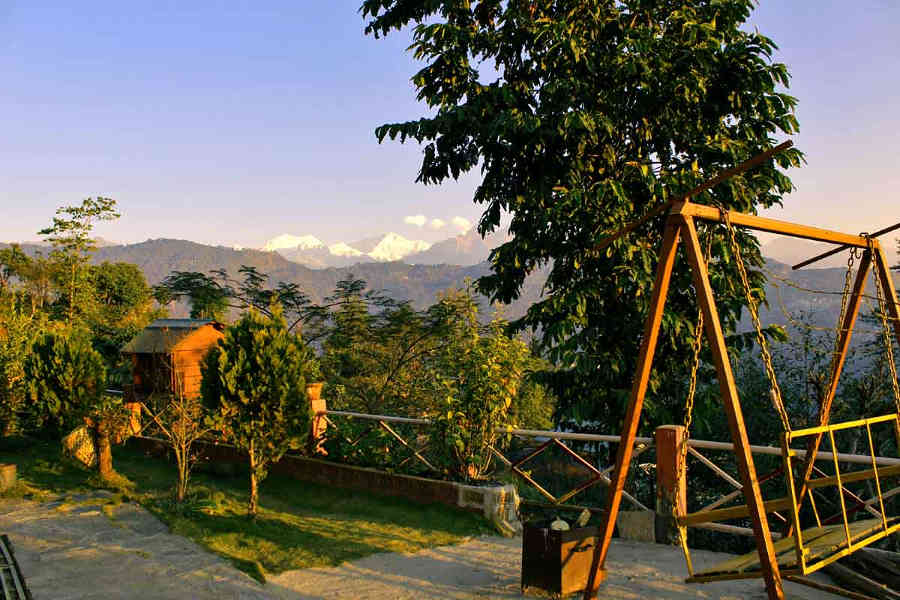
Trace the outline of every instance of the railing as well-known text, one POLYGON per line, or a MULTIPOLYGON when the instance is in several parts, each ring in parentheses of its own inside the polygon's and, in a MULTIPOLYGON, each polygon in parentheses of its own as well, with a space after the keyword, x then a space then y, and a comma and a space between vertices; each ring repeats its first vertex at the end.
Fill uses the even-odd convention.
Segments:
MULTIPOLYGON (((497 427, 496 434, 527 441, 524 453, 520 445, 518 457, 494 446, 490 450, 507 471, 540 496, 544 502, 525 500, 526 504, 597 511, 602 511, 606 503, 586 504, 573 503, 576 497, 597 485, 608 486, 614 466, 600 465, 598 446, 603 445, 609 460, 615 457, 608 451, 610 444, 618 444, 622 438, 618 435, 598 434, 497 427), (566 491, 552 493, 525 466, 550 449, 560 452, 573 464, 587 472, 587 477, 566 491), (573 442, 584 447, 579 450, 573 449, 573 442)), ((313 429, 326 436, 343 436, 339 418, 372 423, 353 437, 344 437, 344 441, 352 447, 360 443, 372 431, 381 429, 392 442, 400 445, 408 455, 393 465, 397 469, 415 464, 425 472, 440 472, 428 455, 428 437, 420 430, 431 423, 428 419, 369 414, 343 411, 325 410, 316 413, 316 420, 322 422, 313 429)), ((655 438, 639 437, 635 439, 634 457, 638 457, 652 449, 656 450, 655 462, 643 463, 644 471, 655 470, 656 511, 660 512, 666 497, 685 496, 686 480, 674 481, 683 428, 670 426, 658 429, 655 438), (676 430, 676 436, 660 436, 660 430, 676 430)), ((692 439, 688 441, 689 463, 699 463, 731 488, 702 507, 699 511, 714 510, 739 499, 743 492, 743 487, 739 480, 706 454, 710 452, 734 452, 732 443, 692 439)), ((817 461, 884 466, 900 466, 899 458, 831 452, 822 450, 816 454, 817 461)), ((691 527, 748 536, 754 535, 750 528, 720 523, 699 523, 691 527)), ((872 507, 879 499, 864 501, 849 490, 843 489, 844 497, 853 502, 854 509, 881 515, 872 507)), ((639 511, 651 511, 652 500, 635 493, 624 492, 622 497, 639 511)), ((753 454, 782 458, 782 448, 770 446, 753 445, 749 448, 753 454)), ((764 483, 784 476, 782 465, 772 471, 758 476, 759 482, 764 483)), ((805 460, 806 450, 792 449, 793 460, 805 460)), ((881 494, 881 501, 900 493, 899 486, 881 494)), ((789 517, 774 512, 774 518, 786 525, 789 517)))

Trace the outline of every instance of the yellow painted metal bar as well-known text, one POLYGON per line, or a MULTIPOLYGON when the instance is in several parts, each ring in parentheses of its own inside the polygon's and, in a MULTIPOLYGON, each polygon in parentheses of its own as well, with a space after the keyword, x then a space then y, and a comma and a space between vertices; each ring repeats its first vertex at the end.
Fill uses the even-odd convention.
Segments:
POLYGON ((796 439, 830 431, 838 431, 858 427, 862 427, 868 424, 871 425, 898 419, 898 413, 891 413, 891 414, 845 422, 795 430, 789 432, 789 442, 796 439))
POLYGON ((792 454, 789 448, 789 444, 788 431, 782 435, 782 443, 784 456, 785 472, 787 478, 789 493, 791 504, 790 508, 793 524, 795 543, 794 545, 797 563, 803 571, 805 567, 805 554, 803 550, 803 539, 799 516, 799 506, 797 502, 792 462, 792 454))
POLYGON ((837 482, 838 492, 846 536, 848 548, 852 546, 852 539, 850 533, 848 517, 845 504, 839 464, 837 460, 837 450, 833 430, 828 430, 835 470, 835 475, 837 482))
MULTIPOLYGON (((679 524, 689 526, 699 524, 747 517, 750 511, 746 505, 740 505, 735 507, 697 512, 684 515, 678 519, 679 524)), ((765 513, 769 513, 790 508, 792 504, 791 498, 786 497, 764 502, 765 513)))
POLYGON ((845 556, 847 556, 860 549, 868 546, 900 530, 900 523, 890 526, 887 531, 881 530, 869 537, 867 537, 862 541, 847 548, 845 548, 821 560, 808 565, 802 574, 807 575, 817 571, 845 556))
MULTIPOLYGON (((851 483, 875 478, 876 472, 870 469, 854 471, 845 473, 839 478, 836 476, 822 477, 808 480, 808 487, 811 489, 818 489, 838 484, 842 481, 844 483, 851 483)), ((900 476, 900 466, 893 466, 889 467, 883 467, 878 470, 879 474, 884 477, 893 477, 900 476)))
POLYGON ((877 465, 875 461, 875 456, 874 447, 871 430, 871 428, 867 423, 866 427, 868 442, 872 459, 872 465, 875 476, 876 490, 879 503, 882 522, 885 530, 888 528, 883 500, 882 490, 880 484, 880 479, 877 465))

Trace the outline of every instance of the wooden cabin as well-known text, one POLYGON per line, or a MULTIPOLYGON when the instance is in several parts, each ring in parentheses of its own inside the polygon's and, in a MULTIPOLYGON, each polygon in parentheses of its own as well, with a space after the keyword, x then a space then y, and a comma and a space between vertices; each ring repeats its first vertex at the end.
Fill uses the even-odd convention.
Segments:
POLYGON ((182 395, 186 397, 196 397, 200 395, 201 379, 201 364, 208 351, 224 337, 224 325, 216 321, 197 319, 158 319, 148 326, 121 350, 124 355, 130 356, 132 364, 132 389, 128 391, 134 400, 142 400, 153 394, 182 395))

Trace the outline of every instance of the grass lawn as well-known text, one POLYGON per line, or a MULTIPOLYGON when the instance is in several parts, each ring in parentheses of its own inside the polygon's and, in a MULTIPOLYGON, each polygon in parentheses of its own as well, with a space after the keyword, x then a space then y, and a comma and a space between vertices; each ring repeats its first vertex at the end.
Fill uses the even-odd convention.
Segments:
MULTIPOLYGON (((378 552, 413 552, 429 547, 458 543, 470 536, 493 533, 491 526, 479 516, 443 505, 425 505, 358 492, 324 487, 271 474, 261 485, 259 516, 252 522, 246 516, 249 481, 247 475, 222 476, 200 473, 193 475, 190 501, 177 508, 171 500, 175 476, 175 466, 120 446, 114 450, 114 467, 124 478, 109 502, 136 501, 167 523, 173 532, 187 537, 227 559, 257 579, 264 580, 265 574, 316 566, 331 566, 378 552)), ((20 484, 5 495, 38 499, 84 493, 102 486, 93 474, 60 457, 59 443, 0 439, 0 461, 17 464, 20 484)))

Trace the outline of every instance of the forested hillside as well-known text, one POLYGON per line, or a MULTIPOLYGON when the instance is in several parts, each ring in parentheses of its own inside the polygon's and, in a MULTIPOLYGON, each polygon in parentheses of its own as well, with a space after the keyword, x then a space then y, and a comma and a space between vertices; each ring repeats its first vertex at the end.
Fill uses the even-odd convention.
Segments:
MULTIPOLYGON (((211 246, 183 240, 158 239, 130 245, 111 245, 98 248, 93 258, 94 262, 129 262, 140 267, 151 286, 157 284, 174 271, 194 271, 206 273, 220 268, 234 275, 242 265, 254 267, 270 276, 274 282, 282 281, 296 284, 315 301, 320 301, 333 292, 336 283, 352 275, 366 281, 372 289, 383 290, 394 299, 411 300, 415 307, 422 308, 432 303, 439 292, 463 286, 467 279, 473 281, 490 271, 490 264, 486 262, 473 266, 437 265, 412 265, 401 262, 378 263, 372 262, 338 268, 312 269, 288 260, 277 253, 248 249, 237 250, 221 246, 211 246)), ((843 288, 845 268, 810 268, 794 271, 787 265, 769 258, 765 267, 769 281, 767 288, 768 307, 762 309, 763 320, 768 323, 789 325, 789 318, 801 319, 814 326, 833 327, 840 307, 840 293, 843 288), (818 290, 826 293, 815 293, 805 290, 818 290)), ((522 296, 505 310, 507 318, 518 318, 540 296, 545 276, 543 271, 529 278, 522 296)), ((180 316, 187 309, 182 305, 172 306, 173 316, 180 316)), ((40 250, 41 246, 29 244, 22 247, 28 254, 40 250)), ((895 275, 895 279, 900 285, 900 276, 895 275)))

